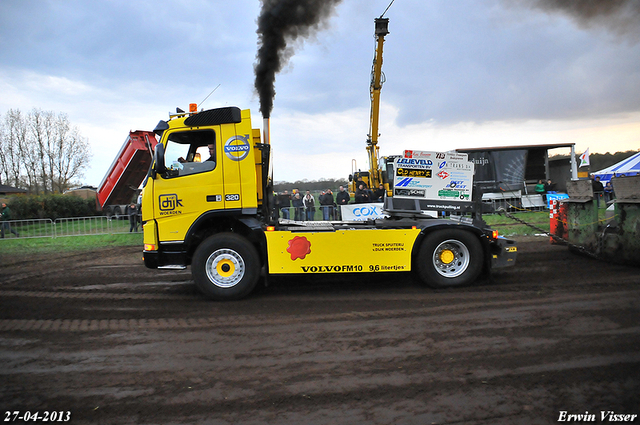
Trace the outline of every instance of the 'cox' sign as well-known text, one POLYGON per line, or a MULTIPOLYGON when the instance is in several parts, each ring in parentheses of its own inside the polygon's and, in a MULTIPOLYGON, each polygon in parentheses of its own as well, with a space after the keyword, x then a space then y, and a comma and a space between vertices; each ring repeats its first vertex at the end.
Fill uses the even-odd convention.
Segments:
POLYGON ((354 216, 359 217, 366 217, 377 216, 381 214, 376 206, 362 206, 364 207, 354 208, 353 211, 354 216))
POLYGON ((382 210, 383 204, 349 204, 340 206, 343 220, 348 221, 363 221, 377 219, 386 217, 382 210))

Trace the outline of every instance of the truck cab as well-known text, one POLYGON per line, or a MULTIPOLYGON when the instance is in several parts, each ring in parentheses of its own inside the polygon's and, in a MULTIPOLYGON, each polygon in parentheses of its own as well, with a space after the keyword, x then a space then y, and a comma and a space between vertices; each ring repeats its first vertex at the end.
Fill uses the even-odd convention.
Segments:
POLYGON ((145 262, 148 266, 166 268, 182 268, 191 263, 194 247, 212 233, 221 231, 224 226, 232 227, 237 223, 251 221, 253 226, 259 226, 257 220, 259 209, 263 204, 262 163, 264 146, 259 143, 260 133, 251 129, 250 111, 232 107, 174 116, 168 121, 161 121, 154 131, 161 139, 154 153, 154 163, 143 188, 142 203, 142 219, 144 223, 145 262))

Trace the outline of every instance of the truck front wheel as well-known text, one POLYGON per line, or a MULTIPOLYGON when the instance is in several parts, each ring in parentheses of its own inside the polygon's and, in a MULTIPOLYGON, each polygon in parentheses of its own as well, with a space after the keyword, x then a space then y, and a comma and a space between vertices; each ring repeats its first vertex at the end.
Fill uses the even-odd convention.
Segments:
POLYGON ((440 229, 426 236, 420 247, 417 259, 417 272, 422 282, 434 288, 438 288, 467 285, 475 281, 482 269, 483 260, 482 253, 482 247, 478 237, 470 232, 458 229, 440 229))
POLYGON ((220 300, 238 299, 247 296, 255 287, 259 278, 260 268, 259 256, 254 246, 241 236, 229 233, 224 233, 208 237, 196 250, 192 262, 192 273, 196 286, 209 298, 220 300))

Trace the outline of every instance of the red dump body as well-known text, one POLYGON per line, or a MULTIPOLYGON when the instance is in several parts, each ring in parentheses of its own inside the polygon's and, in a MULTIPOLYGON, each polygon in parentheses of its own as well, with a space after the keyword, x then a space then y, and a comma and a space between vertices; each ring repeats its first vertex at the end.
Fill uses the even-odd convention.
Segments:
POLYGON ((127 204, 131 202, 135 192, 138 188, 147 173, 152 161, 153 154, 157 141, 153 132, 145 131, 131 131, 100 185, 98 189, 98 200, 101 207, 113 204, 127 204))

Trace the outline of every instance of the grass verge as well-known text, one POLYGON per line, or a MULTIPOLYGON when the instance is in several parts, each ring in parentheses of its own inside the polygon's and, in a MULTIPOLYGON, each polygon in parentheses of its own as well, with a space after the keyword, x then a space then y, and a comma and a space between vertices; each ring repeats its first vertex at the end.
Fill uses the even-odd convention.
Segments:
MULTIPOLYGON (((75 236, 51 238, 11 238, 0 240, 0 253, 9 255, 14 254, 24 254, 78 251, 89 251, 98 248, 124 246, 143 246, 143 233, 125 233, 117 234, 82 236, 75 236)), ((539 231, 499 214, 483 215, 486 223, 504 236, 527 236, 539 234, 539 231)), ((549 211, 537 211, 535 212, 520 212, 512 214, 522 220, 548 232, 550 228, 549 211)), ((604 219, 604 208, 598 212, 604 219)))
POLYGON ((143 236, 141 232, 139 233, 113 234, 82 236, 77 236, 50 238, 8 238, 0 241, 0 252, 7 255, 18 254, 28 254, 77 251, 90 251, 99 248, 125 246, 140 246, 142 250, 143 240, 143 236))
MULTIPOLYGON (((488 226, 498 231, 500 235, 507 236, 531 236, 542 233, 540 231, 516 221, 503 215, 497 214, 482 215, 488 226)), ((549 233, 550 227, 549 213, 546 209, 545 211, 523 212, 513 213, 513 216, 527 223, 531 224, 549 233)))

